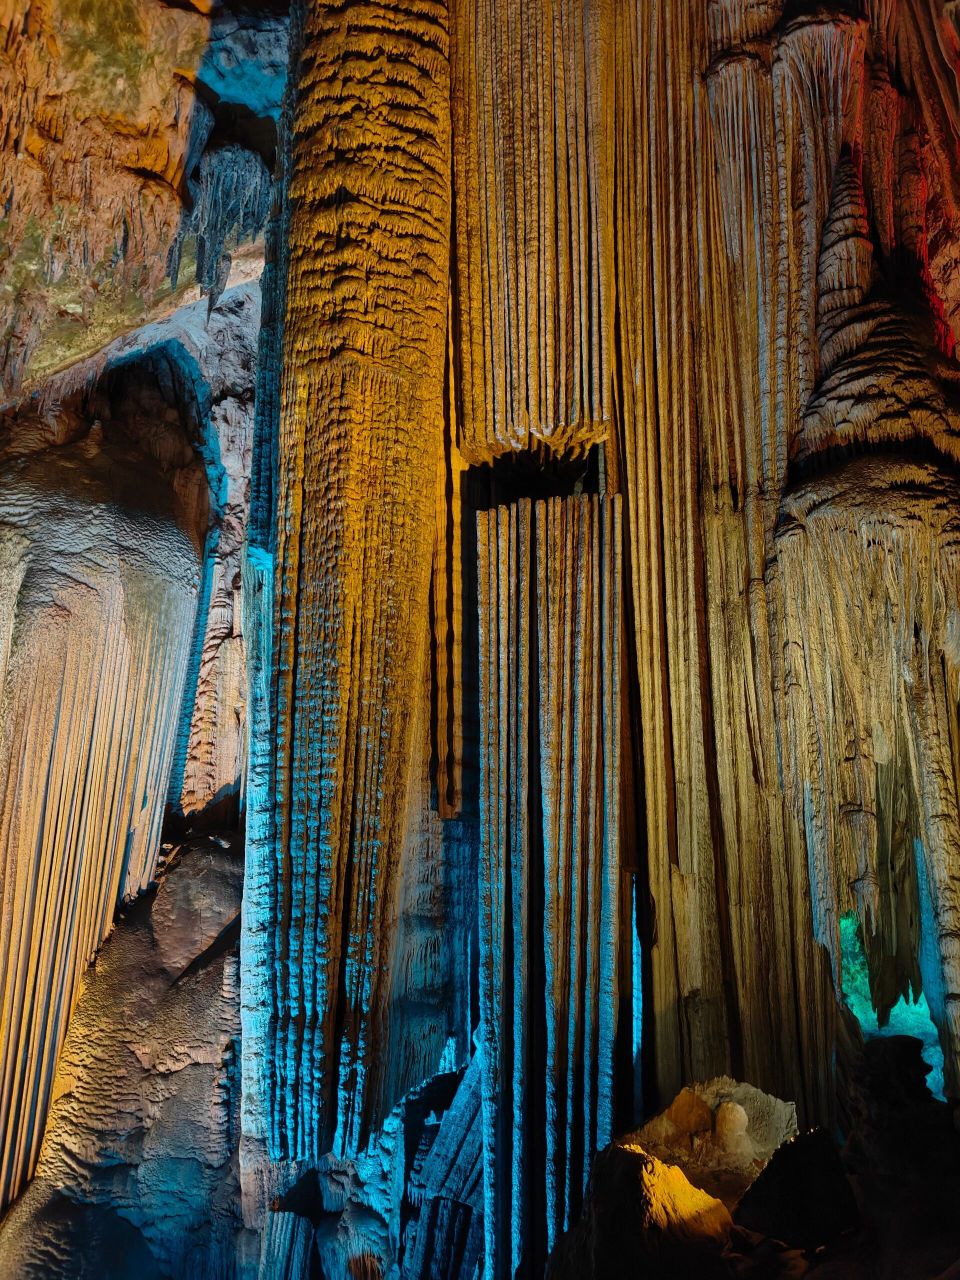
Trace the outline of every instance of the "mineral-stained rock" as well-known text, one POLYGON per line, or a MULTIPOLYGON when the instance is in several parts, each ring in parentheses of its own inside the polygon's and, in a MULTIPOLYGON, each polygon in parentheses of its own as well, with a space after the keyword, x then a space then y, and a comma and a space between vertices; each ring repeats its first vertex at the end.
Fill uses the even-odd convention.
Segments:
MULTIPOLYGON (((0 966, 5 1024, 0 1073, 0 1199, 15 1193, 34 1165, 57 1055, 80 976, 111 924, 118 897, 137 890, 150 879, 189 655, 199 579, 199 530, 184 514, 171 480, 127 436, 90 423, 76 441, 8 462, 0 495, 0 545, 5 562, 2 721, 0 728, 0 966)), ((194 456, 185 442, 187 471, 194 456)))
POLYGON ((185 248, 199 251, 198 278, 210 287, 226 235, 258 233, 266 216, 278 111, 286 73, 287 23, 281 9, 262 14, 218 9, 212 16, 205 4, 166 5, 159 0, 28 0, 5 0, 0 6, 0 203, 3 209, 4 252, 0 268, 0 386, 5 392, 102 346, 117 333, 145 322, 147 311, 170 291, 165 279, 185 248))
POLYGON ((51 1111, 36 1176, 0 1227, 0 1276, 10 1280, 140 1280, 176 1276, 229 1278, 256 1274, 257 1240, 244 1236, 240 1222, 236 1146, 239 1130, 239 1047, 238 918, 242 881, 242 842, 233 836, 227 846, 205 839, 174 850, 156 888, 131 906, 87 973, 58 1066, 51 1111))
POLYGON ((500 0, 498 5, 452 0, 451 74, 453 87, 458 371, 462 408, 459 444, 473 463, 514 449, 579 450, 608 434, 613 416, 613 233, 612 78, 616 5, 612 0, 500 0))
POLYGON ((614 1142, 597 1157, 582 1220, 562 1239, 550 1261, 549 1280, 609 1280, 634 1274, 657 1280, 677 1280, 696 1275, 704 1280, 729 1274, 719 1257, 730 1236, 733 1221, 723 1203, 693 1186, 678 1167, 663 1163, 631 1139, 614 1142))
MULTIPOLYGON (((943 1113, 907 1098, 943 1184, 935 1188, 889 1106, 834 1088, 845 1041, 839 922, 858 913, 877 1016, 922 986, 946 1055, 946 1091, 960 1093, 960 482, 960 45, 957 3, 916 0, 305 0, 295 6, 292 91, 279 115, 287 27, 282 0, 0 0, 0 311, 0 385, 36 377, 168 298, 162 276, 195 266, 205 303, 39 388, 4 439, 0 485, 0 935, 6 1036, 0 1062, 3 1178, 16 1187, 34 1159, 59 1046, 81 972, 123 894, 150 880, 165 789, 188 824, 249 801, 243 933, 243 1202, 249 1225, 262 1231, 261 1277, 308 1272, 470 1280, 539 1273, 553 1244, 567 1272, 791 1273, 821 1262, 730 1224, 704 1190, 733 1205, 778 1148, 743 1212, 755 1226, 815 1247, 833 1228, 801 1189, 786 1196, 799 1221, 759 1209, 765 1186, 815 1143, 779 1144, 801 1122, 858 1124, 845 1154, 884 1211, 863 1217, 896 1271, 911 1247, 944 1266, 953 1175, 943 1113), (228 289, 242 238, 262 224, 273 196, 255 447, 249 443, 255 297, 228 289), (896 1174, 878 1114, 903 1148, 909 1212, 942 1236, 932 1251, 891 1211, 896 1174), (636 1140, 599 1148, 677 1094, 636 1140), (246 477, 253 448, 254 494, 245 553, 246 477)), ((62 1187, 40 1233, 65 1257, 117 1245, 142 1275, 182 1265, 144 1222, 166 1178, 144 1159, 137 1194, 108 1191, 71 1227, 62 1187)), ((215 954, 233 938, 204 873, 182 897, 156 896, 156 964, 181 972, 170 1001, 199 976, 191 931, 215 931, 215 954)), ((808 1180, 850 1222, 838 1163, 822 1151, 808 1180)), ((204 1103, 185 1090, 168 1117, 188 1146, 204 1103)), ((165 1081, 179 1048, 136 1042, 142 1069, 165 1081)), ((226 1269, 250 1262, 234 1223, 222 1240, 226 1269)), ((219 1232, 220 1201, 196 1226, 219 1232)), ((185 1200, 196 1169, 181 1150, 185 1200)))
POLYGON ((616 962, 621 934, 619 836, 620 502, 593 495, 502 505, 477 515, 480 614, 481 832, 479 927, 486 1243, 485 1270, 496 1275, 532 1264, 576 1218, 589 1175, 591 1153, 605 1144, 613 1130, 614 1048, 620 1008, 616 962), (541 1018, 545 1040, 534 1076, 529 1065, 541 1018))
POLYGON ((779 1147, 797 1133, 796 1106, 726 1077, 684 1088, 665 1111, 645 1124, 635 1136, 636 1142, 652 1155, 679 1166, 693 1184, 722 1200, 731 1210, 779 1147))
POLYGON ((317 1, 306 6, 289 182, 289 250, 280 420, 273 668, 273 778, 262 799, 269 808, 268 873, 253 869, 245 911, 245 1048, 251 1055, 253 1137, 267 1142, 273 1159, 317 1159, 327 1151, 354 1156, 392 1101, 383 1094, 387 1003, 413 722, 429 634, 427 623, 446 359, 450 199, 448 7, 438 0, 403 0, 398 6, 355 0, 346 5, 317 1))

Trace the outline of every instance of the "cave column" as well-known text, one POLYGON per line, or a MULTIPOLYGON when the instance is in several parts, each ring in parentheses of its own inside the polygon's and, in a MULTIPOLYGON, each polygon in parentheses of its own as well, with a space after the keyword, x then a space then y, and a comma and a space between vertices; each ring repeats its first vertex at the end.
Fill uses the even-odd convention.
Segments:
MULTIPOLYGON (((260 776, 259 859, 245 911, 244 1011, 247 1091, 261 1094, 270 1158, 314 1161, 326 1150, 353 1155, 376 1118, 410 741, 425 641, 442 421, 448 291, 450 196, 447 4, 431 0, 356 3, 307 5, 288 157, 285 294, 278 435, 273 646, 263 646, 272 684, 260 691, 271 733, 268 788, 260 776)), ((255 1118, 257 1106, 248 1098, 244 1114, 255 1118)))

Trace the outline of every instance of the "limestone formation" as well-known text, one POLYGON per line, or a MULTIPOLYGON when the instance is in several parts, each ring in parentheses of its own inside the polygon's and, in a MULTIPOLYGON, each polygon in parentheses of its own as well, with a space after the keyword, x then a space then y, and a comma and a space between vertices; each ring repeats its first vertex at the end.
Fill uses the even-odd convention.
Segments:
POLYGON ((513 449, 578 450, 607 436, 613 416, 613 355, 612 93, 615 5, 609 0, 589 0, 581 5, 563 0, 507 0, 497 3, 452 0, 451 74, 454 129, 455 254, 457 399, 462 408, 459 430, 462 452, 473 463, 513 449))
POLYGON ((249 909, 248 973, 263 1018, 248 1023, 263 1106, 257 1125, 267 1133, 271 1157, 314 1160, 327 1150, 353 1155, 383 1110, 382 1059, 370 1051, 384 1034, 391 919, 395 913, 407 769, 418 675, 425 658, 436 483, 443 414, 450 196, 448 24, 445 3, 409 0, 398 8, 372 3, 309 6, 304 30, 289 174, 289 253, 279 426, 275 612, 273 652, 274 749, 270 792, 273 873, 263 876, 262 895, 249 909))
MULTIPOLYGON (((199 531, 177 501, 177 477, 136 446, 137 420, 109 424, 54 422, 68 440, 10 460, 2 503, 5 573, 2 762, 2 981, 5 1024, 2 1077, 3 1199, 9 1200, 33 1169, 60 1044, 82 972, 110 928, 117 900, 148 884, 156 858, 163 804, 190 649, 199 577, 199 531)), ((8 446, 30 433, 30 426, 16 419, 8 424, 8 446)), ((184 489, 196 488, 196 477, 186 475, 184 489)))
POLYGON ((691 1183, 719 1199, 732 1210, 777 1150, 797 1134, 796 1107, 725 1076, 707 1082, 692 1084, 681 1091, 666 1110, 647 1122, 634 1137, 645 1152, 682 1169, 691 1183))
POLYGON ((2 1199, 12 1199, 34 1167, 60 1048, 82 974, 111 927, 117 904, 148 887, 158 859, 160 830, 171 774, 188 813, 238 792, 243 764, 242 712, 245 687, 242 646, 233 621, 249 462, 254 343, 259 312, 257 291, 248 285, 229 294, 209 326, 203 302, 116 345, 65 386, 62 400, 30 398, 6 412, 3 441, 6 465, 0 501, 0 543, 5 564, 0 837, 2 848, 0 961, 5 1027, 1 1065, 2 1199), (194 712, 180 715, 186 689, 194 712))
POLYGON ((620 550, 619 500, 591 497, 515 503, 478 514, 480 699, 481 821, 479 948, 487 1273, 516 1272, 544 1234, 549 1249, 576 1216, 589 1175, 591 1154, 613 1137, 614 1047, 619 1012, 617 966, 621 925, 618 776, 619 756, 620 603, 618 586, 620 550))
MULTIPOLYGON (((71 1014, 95 953, 143 966, 159 1026, 172 1028, 158 985, 184 939, 164 878, 147 908, 162 848, 226 825, 245 849, 237 992, 197 1010, 197 1044, 241 1043, 229 1066, 230 1125, 210 1124, 205 1096, 167 1091, 169 1048, 138 1058, 137 1095, 171 1103, 149 1143, 186 1162, 195 1137, 206 1155, 185 1179, 200 1275, 220 1249, 224 1275, 485 1279, 649 1273, 756 1276, 909 1274, 893 1186, 913 1213, 927 1194, 919 1157, 889 1169, 883 1097, 897 1096, 870 1037, 895 1030, 905 1002, 922 1018, 949 1104, 960 1102, 960 6, 949 0, 313 0, 0 1, 0 384, 9 398, 0 431, 0 1201, 15 1198, 32 1174, 51 1111, 39 1176, 3 1228, 21 1259, 34 1221, 62 1271, 114 1242, 148 1276, 188 1266, 152 1216, 162 1177, 108 1174, 109 1142, 60 1159, 81 1126, 55 1080, 83 1078, 91 1115, 114 1133, 101 1078, 71 1038, 71 1014), (778 1212, 808 1165, 844 1210, 819 1234, 815 1196, 778 1212), (150 912, 159 932, 147 950, 107 942, 117 912, 150 912), (854 1191, 889 1212, 850 1211, 854 1191)), ((888 1074, 901 1072, 944 1188, 960 1177, 946 1109, 922 1105, 911 1054, 889 1049, 888 1074)), ((930 1243, 916 1246, 918 1278, 944 1270, 953 1241, 943 1193, 931 1191, 930 1243)), ((97 1046, 114 1014, 81 1001, 78 1028, 97 1046)), ((169 984, 170 1017, 199 968, 169 984)))
POLYGON ((169 6, 160 0, 5 0, 0 9, 0 183, 4 240, 0 277, 0 384, 6 394, 101 347, 119 332, 135 328, 168 298, 185 255, 206 289, 212 284, 225 239, 259 232, 266 216, 281 97, 286 77, 287 19, 270 5, 262 12, 213 8, 202 3, 169 6), (238 142, 237 118, 245 122, 238 142))
POLYGON ((59 1063, 49 1121, 35 1178, 0 1230, 0 1276, 10 1280, 47 1280, 52 1276, 98 1276, 106 1280, 242 1275, 244 1254, 257 1258, 258 1241, 244 1235, 239 1207, 236 1137, 239 1120, 239 1006, 238 917, 242 884, 242 844, 229 838, 200 840, 171 850, 156 889, 130 907, 86 975, 59 1063))
POLYGON ((590 1198, 584 1218, 562 1243, 552 1261, 548 1273, 553 1280, 612 1277, 617 1274, 646 1274, 661 1280, 691 1274, 714 1278, 724 1275, 719 1256, 728 1241, 732 1227, 730 1215, 723 1203, 692 1185, 680 1169, 648 1154, 638 1143, 628 1139, 614 1144, 598 1156, 590 1198))

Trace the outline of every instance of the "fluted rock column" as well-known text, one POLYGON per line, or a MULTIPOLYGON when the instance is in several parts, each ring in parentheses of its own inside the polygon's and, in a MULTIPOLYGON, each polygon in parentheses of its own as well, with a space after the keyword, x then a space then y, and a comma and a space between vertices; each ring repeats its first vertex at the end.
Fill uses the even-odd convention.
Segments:
POLYGON ((621 868, 619 763, 621 724, 621 499, 591 495, 533 503, 526 499, 477 514, 480 610, 481 821, 479 932, 480 1029, 484 1167, 485 1275, 530 1275, 579 1213, 595 1154, 612 1139, 614 1120, 614 1045, 620 1019, 621 868))
POLYGON ((279 435, 274 643, 274 875, 257 878, 258 900, 247 905, 247 1000, 261 1000, 267 1012, 254 1039, 244 1045, 269 1112, 268 1141, 273 1158, 314 1159, 326 1150, 353 1153, 376 1109, 398 868, 402 843, 410 737, 426 637, 443 402, 449 255, 450 190, 447 8, 436 0, 393 3, 308 4, 291 141, 288 254, 279 435))

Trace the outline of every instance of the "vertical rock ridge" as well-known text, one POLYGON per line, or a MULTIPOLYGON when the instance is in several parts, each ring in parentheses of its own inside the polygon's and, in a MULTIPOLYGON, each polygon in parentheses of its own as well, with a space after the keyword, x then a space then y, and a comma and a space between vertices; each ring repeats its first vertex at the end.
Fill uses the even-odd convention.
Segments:
POLYGON ((618 48, 617 129, 618 462, 628 534, 626 562, 632 585, 632 617, 643 758, 645 849, 635 865, 649 887, 650 989, 643 994, 651 1036, 644 1047, 655 1089, 670 1097, 685 1079, 728 1069, 737 1020, 729 946, 724 869, 716 865, 721 843, 715 794, 707 666, 701 611, 704 592, 701 520, 698 501, 701 415, 696 402, 698 373, 695 320, 699 305, 697 262, 705 233, 696 224, 714 159, 701 125, 704 106, 697 65, 706 40, 704 6, 643 6, 623 12, 618 48))
POLYGON ((492 1274, 514 1273, 549 1250, 578 1214, 593 1155, 612 1135, 614 1043, 619 1015, 617 967, 620 932, 619 744, 620 740, 620 499, 586 497, 511 504, 478 514, 480 637, 481 771, 480 963, 486 1269, 492 1274))
POLYGON ((457 327, 461 402, 460 447, 471 464, 522 449, 581 450, 607 435, 612 418, 613 252, 611 139, 613 32, 617 6, 609 0, 538 0, 458 0, 453 6, 452 80, 454 117, 457 327))
POLYGON ((444 447, 439 460, 437 520, 432 586, 433 726, 433 756, 435 765, 438 813, 443 818, 456 818, 464 806, 463 569, 463 487, 466 465, 456 443, 455 395, 453 391, 452 342, 448 342, 449 355, 447 379, 444 447))
POLYGON ((0 494, 1 535, 12 572, 4 581, 3 614, 13 620, 3 673, 3 730, 0 739, 0 979, 5 1036, 0 1068, 0 1199, 10 1201, 30 1175, 37 1157, 57 1059, 83 971, 111 927, 117 899, 138 893, 152 879, 196 604, 198 565, 195 546, 163 506, 138 510, 129 503, 137 483, 131 462, 111 461, 77 490, 75 476, 83 444, 13 469, 0 494))
POLYGON ((306 11, 289 177, 289 251, 280 421, 274 687, 276 738, 275 900, 262 906, 271 936, 257 956, 272 1029, 266 1099, 272 1156, 316 1159, 323 1151, 356 1152, 370 1121, 382 1059, 372 1053, 382 1033, 404 817, 405 787, 419 669, 424 658, 437 468, 442 428, 450 217, 448 44, 446 4, 423 0, 388 3, 310 4, 306 11))
POLYGON ((957 671, 955 646, 958 587, 956 482, 939 474, 933 465, 886 457, 849 462, 826 483, 793 491, 785 501, 776 557, 787 612, 790 763, 794 801, 806 832, 816 935, 831 955, 838 993, 841 979, 840 916, 856 909, 878 966, 884 959, 895 964, 886 989, 878 985, 880 1011, 921 982, 944 1045, 946 1089, 956 1089, 960 885, 952 853, 960 839, 958 796, 952 744, 956 734, 957 671), (892 770, 905 780, 913 800, 907 803, 905 840, 917 863, 902 868, 893 887, 881 858, 893 838, 882 829, 891 821, 883 797, 884 776, 892 770), (919 907, 916 918, 906 920, 907 936, 901 938, 881 891, 910 892, 919 907))

